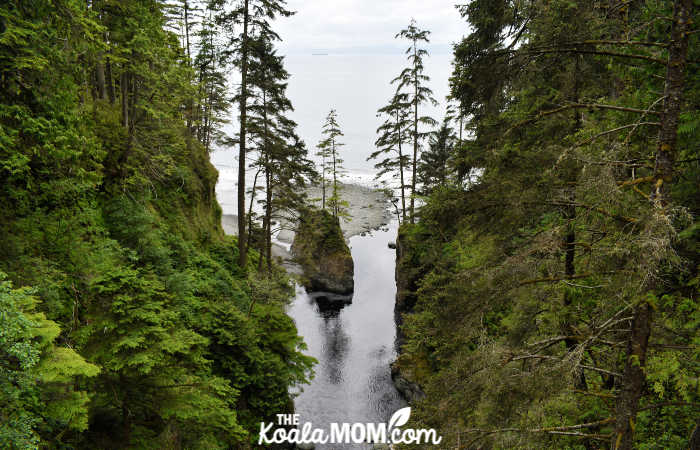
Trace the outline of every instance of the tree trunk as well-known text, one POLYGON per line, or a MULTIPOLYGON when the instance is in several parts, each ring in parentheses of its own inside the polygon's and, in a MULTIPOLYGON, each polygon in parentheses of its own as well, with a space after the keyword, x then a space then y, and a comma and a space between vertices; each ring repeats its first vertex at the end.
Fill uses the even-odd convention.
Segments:
POLYGON ((250 201, 248 211, 248 229, 249 231, 247 239, 247 245, 249 249, 252 244, 252 233, 249 232, 252 230, 252 211, 254 202, 256 195, 257 181, 261 170, 259 169, 256 173, 254 178, 254 182, 252 188, 250 201))
POLYGON ((338 201, 337 192, 336 155, 335 143, 333 139, 331 142, 332 151, 333 169, 333 213, 336 218, 338 215, 338 201))
POLYGON ((139 84, 136 76, 130 74, 129 79, 129 89, 131 93, 130 98, 128 104, 130 109, 129 116, 130 117, 129 124, 129 128, 130 136, 133 135, 137 117, 136 114, 136 110, 139 97, 139 84))
MULTIPOLYGON (((574 167, 565 167, 564 180, 566 184, 566 201, 571 205, 564 208, 563 216, 567 223, 567 229, 564 241, 565 259, 565 274, 570 280, 576 276, 575 260, 576 252, 576 232, 575 228, 576 210, 576 191, 575 187, 578 169, 574 167)), ((569 289, 565 289, 564 294, 565 317, 564 330, 565 336, 573 336, 575 332, 571 309, 573 301, 569 289)), ((579 103, 579 65, 580 55, 575 55, 576 60, 573 72, 573 103, 579 103)), ((588 390, 584 370, 579 367, 575 382, 575 387, 580 390, 588 390)), ((576 109, 574 113, 574 123, 572 134, 578 133, 582 126, 582 119, 580 110, 576 109)), ((566 338, 565 343, 568 352, 574 351, 578 343, 574 338, 566 338)), ((586 448, 591 444, 587 442, 586 448)))
POLYGON ((244 11, 241 62, 241 92, 239 110, 240 108, 240 131, 239 135, 240 141, 238 175, 238 234, 239 266, 245 269, 247 262, 246 230, 245 209, 245 185, 246 163, 246 136, 247 102, 247 82, 248 60, 248 52, 249 0, 244 0, 244 11))
MULTIPOLYGON (((186 49, 187 59, 186 63, 189 68, 191 64, 190 35, 189 10, 188 0, 183 0, 184 18, 186 49)), ((194 102, 191 96, 188 96, 187 102, 186 121, 186 127, 193 135, 194 111, 194 102)))
MULTIPOLYGON (((665 86, 665 97, 656 156, 655 173, 656 183, 651 197, 659 214, 667 214, 666 207, 669 201, 670 188, 672 183, 676 149, 677 130, 682 100, 689 36, 688 31, 693 0, 679 0, 675 2, 665 86)), ((630 336, 628 341, 626 360, 621 389, 616 406, 616 420, 615 433, 612 447, 616 450, 632 450, 634 446, 634 431, 639 403, 646 381, 644 369, 649 339, 651 333, 653 316, 651 305, 644 300, 635 308, 630 336)), ((653 291, 654 286, 650 286, 649 291, 653 291)))
MULTIPOLYGON (((104 56, 104 52, 99 52, 95 69, 96 87, 98 98, 104 101, 107 97, 105 77, 104 56)), ((103 6, 101 1, 95 0, 92 5, 93 9, 97 12, 99 18, 98 21, 101 22, 103 11, 103 6)), ((107 41, 107 37, 105 32, 104 39, 105 44, 107 41)))
POLYGON ((189 9, 188 0, 183 0, 184 18, 185 32, 187 57, 188 59, 187 63, 189 66, 191 59, 189 28, 189 9))
MULTIPOLYGON (((260 240, 258 247, 259 251, 259 255, 257 270, 258 272, 262 272, 263 268, 263 265, 265 257, 265 240, 264 238, 260 240)), ((263 235, 267 232, 267 220, 266 216, 263 216, 263 225, 262 229, 263 235)))
POLYGON ((461 146, 463 138, 463 118, 464 116, 460 106, 460 110, 459 127, 460 127, 459 134, 459 142, 460 146, 461 146))
POLYGON ((272 271, 271 245, 271 229, 272 207, 272 196, 271 175, 269 169, 266 172, 266 213, 267 231, 265 235, 266 247, 266 254, 268 275, 271 275, 272 271))
POLYGON ((326 185, 325 181, 326 167, 326 159, 324 155, 322 158, 322 210, 325 210, 326 198, 326 185))
POLYGON ((129 105, 128 84, 129 78, 128 73, 126 69, 124 69, 121 75, 120 82, 121 105, 122 113, 122 125, 128 129, 129 125, 129 105))
MULTIPOLYGON (((410 205, 410 214, 411 224, 415 223, 415 202, 416 186, 417 168, 418 146, 418 77, 417 69, 414 65, 414 133, 412 171, 412 183, 410 205)), ((416 43, 414 40, 414 57, 417 52, 416 47, 416 43)))
POLYGON ((102 61, 98 61, 96 68, 96 79, 98 98, 104 101, 107 97, 106 84, 105 68, 102 61))
POLYGON ((105 61, 105 75, 106 79, 105 79, 108 97, 110 102, 110 104, 114 104, 116 100, 116 96, 115 92, 113 79, 112 68, 110 58, 108 54, 105 61))
POLYGON ((406 219, 406 213, 405 190, 404 171, 403 162, 401 132, 400 118, 399 111, 397 111, 397 130, 398 144, 399 162, 399 166, 401 189, 402 213, 402 222, 405 223, 406 219))
POLYGON ((265 160, 266 206, 265 210, 267 227, 265 235, 265 251, 267 262, 267 267, 268 275, 271 275, 272 271, 271 248, 271 228, 272 206, 271 163, 269 139, 268 133, 269 131, 268 125, 267 104, 267 98, 266 93, 263 89, 263 106, 264 140, 263 149, 265 156, 265 160))
POLYGON ((698 419, 698 421, 690 437, 689 444, 689 450, 700 450, 700 419, 698 419))

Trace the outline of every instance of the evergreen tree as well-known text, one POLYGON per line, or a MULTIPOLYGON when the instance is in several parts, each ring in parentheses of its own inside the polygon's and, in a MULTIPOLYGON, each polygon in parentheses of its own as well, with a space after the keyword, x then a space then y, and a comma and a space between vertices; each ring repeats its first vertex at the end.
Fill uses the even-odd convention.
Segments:
POLYGON ((245 205, 245 197, 246 193, 245 178, 247 163, 247 157, 246 146, 248 142, 247 129, 247 123, 249 88, 249 68, 252 45, 257 36, 274 41, 280 38, 272 29, 270 22, 279 16, 288 17, 294 13, 285 8, 286 2, 282 0, 235 0, 229 9, 229 0, 210 0, 210 6, 218 11, 217 20, 230 35, 227 47, 227 52, 241 75, 241 82, 238 95, 240 130, 238 134, 239 153, 238 174, 238 227, 239 263, 241 267, 245 267, 247 259, 245 205), (238 25, 241 29, 237 30, 238 25))
POLYGON ((475 1, 461 8, 473 32, 455 47, 455 71, 451 81, 452 95, 469 115, 472 133, 456 153, 462 164, 480 169, 479 180, 470 186, 434 190, 421 212, 421 223, 401 228, 403 260, 398 263, 402 286, 421 286, 402 296, 416 305, 403 317, 405 342, 397 365, 412 374, 431 400, 417 405, 417 420, 442 427, 448 445, 543 448, 686 448, 697 423, 697 393, 684 384, 697 376, 692 347, 698 336, 696 313, 691 313, 690 326, 680 325, 686 310, 697 311, 697 223, 697 188, 686 185, 700 175, 693 161, 698 79, 689 67, 698 55, 694 27, 698 9, 682 0, 652 4, 536 3, 475 1))
MULTIPOLYGON (((259 156, 254 165, 261 170, 265 180, 264 190, 267 196, 263 202, 265 213, 263 222, 264 242, 261 253, 267 260, 268 273, 272 272, 272 258, 271 254, 273 227, 273 221, 282 219, 275 214, 276 204, 286 204, 289 213, 302 206, 305 201, 303 191, 305 177, 311 176, 310 163, 306 158, 306 148, 295 133, 296 124, 285 115, 293 109, 291 103, 286 96, 286 81, 289 76, 283 65, 283 58, 276 55, 271 42, 261 38, 252 45, 250 68, 250 83, 249 128, 251 139, 255 144, 259 156)), ((262 257, 258 263, 262 265, 262 257)))
POLYGON ((229 122, 227 118, 231 104, 229 99, 226 81, 225 60, 218 37, 220 29, 214 21, 212 9, 208 9, 201 21, 201 28, 196 32, 197 42, 196 46, 197 52, 193 62, 193 66, 197 74, 197 97, 196 108, 192 121, 195 128, 194 134, 208 152, 212 150, 212 144, 221 141, 225 141, 222 126, 229 122))
POLYGON ((401 198, 401 219, 406 222, 406 208, 405 191, 407 186, 405 180, 405 172, 410 163, 410 157, 403 150, 403 144, 410 142, 411 132, 410 105, 407 100, 408 96, 397 91, 387 105, 379 109, 377 115, 386 117, 384 121, 377 131, 379 135, 375 143, 377 150, 366 159, 376 159, 385 154, 385 158, 374 165, 377 170, 376 179, 380 179, 387 174, 392 174, 393 178, 399 177, 399 186, 401 198))
POLYGON ((339 180, 344 174, 343 160, 339 154, 340 148, 345 145, 337 139, 343 135, 337 120, 337 112, 333 109, 331 109, 325 120, 322 130, 322 135, 325 137, 318 143, 319 154, 323 159, 322 173, 323 195, 324 199, 326 198, 325 191, 326 175, 331 183, 331 193, 324 205, 327 203, 334 217, 346 216, 345 208, 346 204, 341 198, 341 188, 339 180))
MULTIPOLYGON (((186 48, 186 39, 171 30, 173 20, 163 2, 146 0, 80 2, 76 0, 38 1, 31 3, 13 1, 0 4, 0 203, 6 212, 0 222, 0 268, 18 289, 4 282, 0 288, 1 367, 10 383, 1 382, 0 446, 95 448, 241 448, 255 442, 260 422, 272 420, 271 414, 290 410, 289 387, 307 380, 313 360, 301 354, 303 344, 283 307, 293 293, 288 279, 274 265, 271 277, 257 278, 236 264, 238 254, 235 241, 223 235, 214 191, 217 176, 206 151, 219 132, 225 104, 216 85, 223 85, 214 25, 207 19, 198 28, 205 38, 191 43, 190 51, 200 49, 193 62, 186 48)), ((288 141, 297 153, 304 147, 293 137, 288 141)))
POLYGON ((317 149, 316 156, 320 158, 320 168, 319 175, 322 195, 321 202, 321 209, 326 210, 327 188, 327 180, 326 176, 329 168, 328 162, 330 158, 331 154, 331 150, 329 146, 324 145, 324 138, 316 146, 317 149))
POLYGON ((11 283, 5 280, 5 274, 0 272, 0 351, 0 419, 0 444, 4 448, 37 448, 41 442, 48 442, 54 434, 68 429, 82 431, 88 428, 88 410, 89 396, 86 391, 78 389, 80 379, 94 377, 99 372, 100 368, 87 362, 72 349, 55 342, 60 334, 60 327, 37 310, 38 302, 31 289, 13 289, 11 283))
POLYGON ((422 152, 418 168, 418 179, 422 186, 422 194, 430 194, 432 190, 440 186, 444 186, 448 183, 452 170, 452 158, 455 150, 455 146, 457 139, 449 125, 451 119, 448 115, 443 122, 441 127, 430 136, 429 141, 428 149, 422 152))
POLYGON ((407 101, 411 106, 413 115, 411 119, 412 125, 411 135, 413 143, 412 171, 410 209, 410 217, 411 223, 415 223, 415 203, 418 160, 419 156, 420 142, 428 136, 430 132, 420 131, 421 126, 435 127, 437 123, 432 117, 419 115, 419 108, 426 103, 437 105, 437 101, 433 97, 432 90, 425 85, 431 80, 424 72, 425 67, 423 61, 429 54, 427 50, 418 46, 423 42, 428 43, 429 30, 420 30, 413 19, 408 27, 397 34, 395 38, 403 38, 411 42, 406 52, 409 64, 391 84, 397 83, 397 91, 405 90, 407 101))

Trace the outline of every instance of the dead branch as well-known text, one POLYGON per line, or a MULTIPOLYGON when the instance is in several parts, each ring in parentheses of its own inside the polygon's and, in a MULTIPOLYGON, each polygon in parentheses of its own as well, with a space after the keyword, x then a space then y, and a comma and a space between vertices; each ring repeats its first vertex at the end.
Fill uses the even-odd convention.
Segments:
POLYGON ((638 411, 642 411, 659 408, 669 406, 690 406, 696 408, 700 408, 700 403, 692 402, 665 402, 663 403, 659 403, 645 406, 638 409, 638 411))
POLYGON ((594 211, 617 220, 631 224, 638 222, 638 219, 628 217, 615 214, 594 206, 579 203, 569 202, 550 202, 549 204, 556 206, 572 206, 589 210, 594 211))
POLYGON ((594 50, 570 49, 555 49, 557 50, 537 51, 531 53, 536 54, 559 53, 568 53, 587 54, 599 56, 624 57, 625 58, 638 59, 663 65, 667 64, 665 60, 646 55, 632 54, 621 53, 617 52, 594 50))
POLYGON ((510 432, 523 433, 542 433, 566 435, 606 440, 610 439, 609 435, 590 434, 572 431, 575 430, 580 430, 588 428, 593 428, 609 424, 614 422, 614 418, 609 418, 599 421, 574 425, 569 426, 553 427, 529 429, 510 428, 506 428, 491 430, 479 429, 477 428, 467 429, 462 432, 467 433, 493 434, 510 432))
POLYGON ((633 185, 633 190, 643 196, 645 199, 650 200, 650 195, 649 195, 645 193, 635 185, 634 187, 633 185))
POLYGON ((652 175, 653 176, 650 176, 639 178, 632 180, 628 180, 623 182, 619 182, 617 183, 619 187, 629 186, 633 186, 638 184, 655 181, 656 177, 652 175))
POLYGON ((640 46, 655 47, 668 48, 669 45, 666 43, 655 42, 649 41, 634 41, 628 40, 624 41, 618 40, 585 40, 587 41, 573 42, 565 44, 565 46, 584 45, 621 45, 640 46))
MULTIPOLYGON (((560 362, 563 362, 563 359, 551 356, 543 355, 521 355, 521 356, 510 358, 508 362, 529 359, 535 359, 552 360, 560 362)), ((612 376, 620 378, 623 376, 622 374, 593 366, 578 363, 577 366, 581 368, 589 370, 606 374, 612 376)))
POLYGON ((566 280, 585 278, 589 277, 593 274, 589 273, 583 273, 585 274, 567 276, 563 277, 553 277, 555 276, 534 279, 526 280, 519 283, 519 286, 525 286, 523 285, 533 284, 541 282, 556 282, 566 280))
POLYGON ((617 398, 617 396, 613 394, 607 393, 596 392, 580 390, 578 389, 573 389, 572 392, 579 394, 593 396, 601 398, 606 398, 613 399, 617 398))
POLYGON ((665 99, 666 99, 666 95, 663 95, 657 99, 648 107, 646 111, 639 119, 637 123, 638 125, 636 126, 630 131, 625 139, 624 144, 628 145, 631 138, 634 133, 638 127, 642 122, 641 122, 648 113, 651 112, 656 105, 665 99))
POLYGON ((578 147, 589 144, 595 140, 606 135, 614 133, 629 128, 635 128, 641 125, 658 126, 662 125, 658 122, 638 122, 634 124, 630 124, 622 126, 599 133, 590 138, 586 140, 576 144, 575 147, 578 147))
POLYGON ((593 103, 574 103, 557 108, 538 113, 535 117, 519 122, 506 131, 505 135, 508 135, 512 130, 537 121, 544 117, 577 108, 596 109, 604 109, 641 114, 651 114, 660 116, 661 112, 656 111, 610 105, 593 103))
POLYGON ((582 285, 574 283, 571 283, 565 280, 561 280, 566 284, 570 286, 588 289, 593 289, 602 288, 606 286, 607 285, 602 285, 590 286, 582 285))

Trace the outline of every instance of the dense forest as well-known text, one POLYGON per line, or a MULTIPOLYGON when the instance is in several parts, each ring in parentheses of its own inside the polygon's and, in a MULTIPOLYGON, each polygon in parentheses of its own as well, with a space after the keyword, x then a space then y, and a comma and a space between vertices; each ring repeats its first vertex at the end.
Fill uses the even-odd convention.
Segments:
MULTIPOLYGON (((420 206, 417 221, 405 220, 398 239, 398 309, 401 319, 398 370, 425 392, 413 400, 419 425, 438 428, 444 437, 442 448, 553 448, 675 449, 700 448, 700 313, 698 291, 700 283, 700 160, 700 58, 698 1, 540 1, 474 0, 458 9, 469 25, 469 34, 455 45, 453 75, 450 80, 451 116, 430 138, 418 162, 420 206)), ((400 97, 383 110, 393 114, 396 131, 409 124, 408 143, 420 137, 409 125, 419 114, 402 114, 400 97)))
MULTIPOLYGON (((243 12, 217 1, 196 9, 188 0, 167 3, 156 0, 14 0, 0 3, 0 292, 0 448, 246 448, 255 438, 261 422, 293 408, 288 389, 309 379, 313 359, 302 354, 303 344, 284 308, 294 291, 285 273, 270 263, 268 234, 273 213, 302 201, 298 187, 309 169, 306 152, 285 112, 292 108, 284 94, 286 73, 273 47, 275 36, 266 21, 277 14, 289 14, 271 2, 245 1, 243 12), (208 153, 215 144, 232 146, 248 142, 247 164, 259 170, 266 183, 281 186, 274 197, 266 195, 264 218, 256 217, 248 257, 241 266, 238 242, 221 231, 221 211, 213 192, 218 178, 208 153), (242 101, 248 114, 248 137, 227 136, 223 129, 231 102, 242 101), (229 93, 227 79, 243 54, 249 69, 248 88, 229 93), (238 21, 243 17, 252 24, 241 37, 238 21)), ((245 191, 254 200, 256 189, 245 191)))
MULTIPOLYGON (((254 448, 260 424, 294 408, 290 393, 311 379, 314 363, 285 308, 294 294, 294 283, 272 257, 273 235, 309 208, 308 184, 318 184, 324 217, 350 219, 340 180, 344 172, 339 114, 331 109, 322 128, 317 171, 291 117, 284 57, 277 54, 274 22, 293 15, 283 0, 11 0, 0 3, 0 352, 0 448, 130 448, 175 449, 254 448), (208 156, 217 147, 238 153, 237 237, 224 235, 215 191, 218 175, 208 156)), ((430 33, 418 17, 394 37, 406 45, 406 63, 391 83, 395 92, 377 112, 381 122, 372 154, 379 179, 388 177, 400 231, 396 241, 398 359, 392 369, 412 388, 413 426, 437 429, 443 440, 439 448, 496 449, 700 449, 700 61, 698 0, 472 0, 456 7, 465 21, 465 36, 455 44, 447 112, 440 122, 426 113, 436 103, 428 75, 430 33)))

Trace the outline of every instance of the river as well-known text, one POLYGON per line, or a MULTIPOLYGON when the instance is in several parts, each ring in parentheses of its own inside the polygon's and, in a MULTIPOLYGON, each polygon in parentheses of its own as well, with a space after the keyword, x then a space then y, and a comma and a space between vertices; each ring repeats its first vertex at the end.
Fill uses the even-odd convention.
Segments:
MULTIPOLYGON (((395 240, 398 224, 394 221, 383 229, 364 236, 350 237, 350 245, 354 262, 355 293, 351 304, 330 306, 321 299, 312 298, 300 287, 288 311, 308 346, 307 353, 320 361, 315 367, 315 377, 295 400, 295 408, 300 417, 300 423, 311 422, 313 427, 328 430, 330 422, 347 423, 386 422, 393 412, 406 405, 391 381, 390 364, 396 357, 395 345, 396 333, 394 310, 396 288, 394 276, 395 251, 388 248, 388 243, 395 240)), ((334 444, 315 447, 328 450, 371 448, 371 446, 334 444)))

